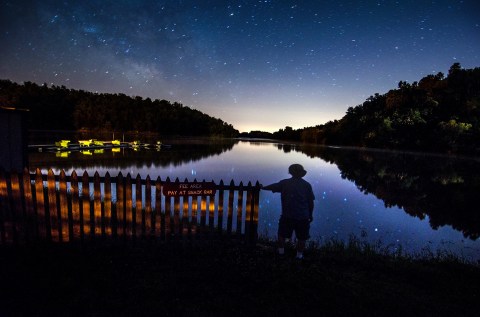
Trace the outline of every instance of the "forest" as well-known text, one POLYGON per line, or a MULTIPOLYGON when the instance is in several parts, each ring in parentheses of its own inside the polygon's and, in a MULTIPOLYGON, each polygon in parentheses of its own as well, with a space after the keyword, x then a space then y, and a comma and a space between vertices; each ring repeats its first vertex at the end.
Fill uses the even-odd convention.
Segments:
POLYGON ((94 93, 81 90, 68 89, 64 86, 54 86, 48 87, 47 84, 40 85, 30 82, 19 84, 6 80, 0 80, 0 105, 29 110, 28 128, 32 130, 90 130, 154 132, 164 136, 207 136, 234 137, 238 135, 238 131, 232 125, 176 102, 172 103, 166 100, 151 100, 150 98, 132 97, 122 94, 94 93))
POLYGON ((273 133, 254 131, 240 134, 232 125, 176 102, 146 99, 119 94, 95 93, 55 86, 40 85, 30 82, 19 84, 6 80, 0 80, 0 105, 30 110, 28 128, 32 130, 89 130, 154 132, 164 136, 204 136, 269 138, 315 144, 352 146, 402 150, 425 151, 474 155, 480 154, 480 68, 463 69, 459 63, 454 63, 449 70, 447 76, 440 72, 434 75, 429 75, 411 84, 400 80, 397 88, 382 94, 376 93, 360 105, 349 108, 342 118, 312 127, 294 129, 288 126, 273 133))
POLYGON ((259 131, 253 131, 247 136, 278 139, 328 145, 336 145, 434 152, 467 154, 472 155, 480 155, 480 68, 468 69, 463 69, 459 63, 454 63, 450 68, 447 76, 440 72, 435 75, 429 75, 411 84, 401 80, 396 88, 382 95, 377 93, 366 100, 363 104, 349 108, 343 118, 312 127, 297 129, 287 127, 271 134, 259 131))

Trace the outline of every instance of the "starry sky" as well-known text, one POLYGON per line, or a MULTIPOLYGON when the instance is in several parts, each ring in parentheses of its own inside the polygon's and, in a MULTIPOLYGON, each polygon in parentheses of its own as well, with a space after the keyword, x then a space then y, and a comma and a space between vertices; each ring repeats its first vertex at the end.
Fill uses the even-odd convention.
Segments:
POLYGON ((348 107, 362 104, 369 96, 396 88, 399 81, 414 82, 429 74, 446 73, 453 63, 459 62, 463 68, 480 67, 480 5, 477 0, 453 1, 438 0, 434 1, 413 0, 397 1, 285 1, 251 0, 238 1, 218 0, 138 1, 130 0, 52 1, 0 0, 0 79, 8 79, 19 83, 27 81, 95 92, 117 93, 178 102, 225 121, 241 131, 259 130, 272 132, 284 127, 303 128, 342 118, 348 107))

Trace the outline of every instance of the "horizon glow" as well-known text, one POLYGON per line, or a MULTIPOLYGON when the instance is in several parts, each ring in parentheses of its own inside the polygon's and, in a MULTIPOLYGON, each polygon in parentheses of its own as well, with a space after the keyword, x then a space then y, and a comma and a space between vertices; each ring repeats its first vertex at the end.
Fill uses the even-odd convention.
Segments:
POLYGON ((177 102, 223 120, 242 132, 257 130, 273 132, 286 126, 296 129, 320 124, 343 117, 348 108, 362 104, 369 96, 395 89, 399 81, 415 82, 427 75, 442 72, 446 75, 452 63, 459 62, 463 68, 479 67, 480 37, 480 4, 474 0, 460 1, 403 1, 395 3, 383 1, 336 2, 308 1, 231 1, 88 1, 20 1, 0 2, 1 43, 0 78, 20 83, 27 81, 103 93, 116 93, 177 102))

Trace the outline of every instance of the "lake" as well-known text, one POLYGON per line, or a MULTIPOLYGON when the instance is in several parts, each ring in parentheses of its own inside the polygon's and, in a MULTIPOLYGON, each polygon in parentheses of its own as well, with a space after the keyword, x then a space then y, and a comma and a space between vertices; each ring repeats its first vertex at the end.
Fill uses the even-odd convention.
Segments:
MULTIPOLYGON (((311 183, 316 197, 311 233, 312 241, 324 242, 332 239, 347 241, 352 235, 360 240, 394 252, 398 250, 411 254, 452 253, 470 261, 480 261, 480 214, 478 206, 478 198, 480 194, 480 160, 472 158, 458 158, 438 155, 367 150, 282 143, 271 141, 250 141, 210 139, 165 140, 172 147, 159 150, 135 150, 127 148, 116 151, 107 150, 79 152, 33 152, 29 154, 30 169, 40 168, 44 171, 51 167, 57 175, 62 168, 69 175, 74 169, 79 174, 86 170, 91 176, 97 170, 102 177, 107 171, 112 175, 120 173, 136 176, 166 179, 195 180, 234 182, 269 184, 289 177, 288 166, 293 163, 302 164, 307 171, 305 179, 311 183)), ((261 190, 259 209, 259 235, 275 239, 280 211, 280 195, 261 190)))

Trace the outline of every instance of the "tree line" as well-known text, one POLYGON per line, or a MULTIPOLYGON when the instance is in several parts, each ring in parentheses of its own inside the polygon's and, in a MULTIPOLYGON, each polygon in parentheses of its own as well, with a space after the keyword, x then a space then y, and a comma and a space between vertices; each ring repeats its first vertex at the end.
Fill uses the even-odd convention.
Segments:
POLYGON ((243 136, 260 137, 329 145, 337 145, 409 150, 428 151, 473 154, 480 154, 480 68, 468 69, 462 69, 460 63, 454 63, 450 68, 447 76, 440 72, 434 75, 429 75, 416 82, 410 84, 404 81, 400 81, 397 88, 391 90, 385 94, 376 94, 368 98, 363 104, 349 108, 343 118, 312 127, 297 129, 287 127, 271 134, 265 132, 255 131, 243 136))
POLYGON ((64 86, 47 86, 47 84, 40 85, 30 82, 19 84, 6 80, 0 80, 0 105, 29 110, 28 128, 42 130, 66 130, 79 129, 96 130, 154 132, 161 135, 176 136, 210 136, 233 137, 238 136, 238 131, 230 124, 179 103, 170 101, 138 97, 131 97, 124 94, 94 93, 81 90, 68 89, 64 86))

